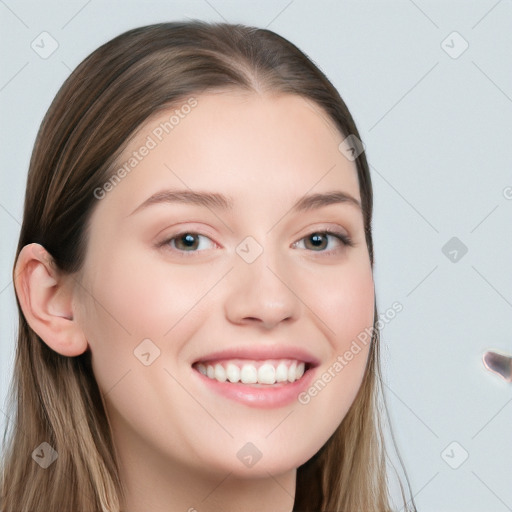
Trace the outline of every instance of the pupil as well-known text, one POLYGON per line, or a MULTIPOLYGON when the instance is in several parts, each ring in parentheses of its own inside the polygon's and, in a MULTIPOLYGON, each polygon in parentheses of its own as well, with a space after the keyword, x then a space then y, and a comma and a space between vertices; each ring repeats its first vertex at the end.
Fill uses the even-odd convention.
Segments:
POLYGON ((184 241, 184 245, 189 248, 195 246, 195 238, 194 236, 190 234, 187 234, 183 236, 182 235, 181 240, 184 241))
POLYGON ((321 246, 322 242, 322 239, 323 235, 319 234, 315 234, 311 236, 311 239, 314 240, 313 244, 315 247, 319 247, 318 242, 321 246))

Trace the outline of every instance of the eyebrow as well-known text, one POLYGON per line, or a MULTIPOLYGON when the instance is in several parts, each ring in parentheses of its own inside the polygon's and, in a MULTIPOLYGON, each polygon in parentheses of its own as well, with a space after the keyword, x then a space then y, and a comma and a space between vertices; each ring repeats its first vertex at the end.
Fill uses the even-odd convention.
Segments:
MULTIPOLYGON (((152 205, 166 203, 170 204, 177 203, 182 203, 196 205, 206 207, 215 210, 233 210, 233 199, 220 193, 185 190, 164 190, 154 194, 148 198, 129 214, 129 216, 152 205)), ((351 195, 345 192, 336 190, 323 193, 316 193, 304 196, 297 201, 290 210, 297 213, 316 209, 333 204, 346 204, 354 206, 362 210, 360 201, 351 195)))

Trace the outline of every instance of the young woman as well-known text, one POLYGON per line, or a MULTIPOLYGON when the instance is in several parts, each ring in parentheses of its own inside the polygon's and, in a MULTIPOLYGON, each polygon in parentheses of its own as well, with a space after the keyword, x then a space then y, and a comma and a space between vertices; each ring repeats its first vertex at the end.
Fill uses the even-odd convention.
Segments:
MULTIPOLYGON (((378 319, 373 281, 372 190, 368 166, 354 121, 335 88, 315 65, 291 43, 271 31, 237 25, 191 22, 158 24, 130 30, 103 45, 82 62, 61 87, 40 128, 30 165, 23 222, 13 274, 21 316, 12 391, 13 412, 2 464, 2 512, 98 511, 151 512, 170 511, 309 511, 382 512, 391 510, 379 405, 380 385, 378 319)), ((402 510, 414 510, 414 503, 403 498, 402 510)))

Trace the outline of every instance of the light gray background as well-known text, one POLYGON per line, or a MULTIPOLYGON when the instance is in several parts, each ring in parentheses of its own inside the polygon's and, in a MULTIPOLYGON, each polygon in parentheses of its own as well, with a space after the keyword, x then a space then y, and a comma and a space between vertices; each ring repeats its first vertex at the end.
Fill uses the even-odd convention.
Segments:
POLYGON ((480 356, 489 347, 512 352, 510 320, 512 311, 512 207, 511 192, 512 128, 512 4, 511 0, 451 1, 408 0, 372 2, 296 1, 230 2, 221 0, 171 1, 54 1, 36 2, 0 0, 1 73, 0 78, 0 184, 1 249, 0 254, 0 398, 3 404, 12 367, 17 319, 11 272, 21 219, 26 175, 36 131, 54 95, 72 69, 101 44, 128 29, 156 22, 193 18, 244 23, 272 29, 295 43, 318 64, 339 90, 357 122, 371 165, 375 196, 374 234, 376 259, 375 276, 380 312, 398 300, 405 308, 382 330, 383 362, 387 397, 394 431, 419 510, 426 512, 512 511, 512 386, 484 369, 480 356), (45 60, 30 47, 45 30, 58 42, 58 49, 45 60), (454 236, 469 249, 465 255, 457 248, 457 261, 451 261, 441 249, 454 236))

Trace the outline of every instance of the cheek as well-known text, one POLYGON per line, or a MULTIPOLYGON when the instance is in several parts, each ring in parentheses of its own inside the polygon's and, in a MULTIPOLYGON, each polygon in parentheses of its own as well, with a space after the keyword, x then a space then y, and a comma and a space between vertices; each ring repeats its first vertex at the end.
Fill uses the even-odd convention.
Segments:
POLYGON ((342 421, 352 404, 361 385, 368 358, 374 317, 374 283, 370 265, 362 258, 352 264, 340 267, 336 272, 316 280, 316 293, 310 299, 314 305, 314 311, 322 321, 317 324, 322 329, 329 344, 330 352, 321 367, 317 368, 317 374, 309 389, 299 397, 299 403, 310 409, 312 416, 321 415, 325 420, 315 433, 319 442, 330 436, 342 421))
POLYGON ((84 305, 81 322, 91 348, 94 373, 102 389, 109 390, 127 371, 140 370, 142 365, 136 356, 151 349, 157 357, 149 368, 158 368, 165 363, 170 367, 177 364, 187 341, 201 325, 198 316, 202 315, 203 304, 201 300, 218 279, 218 273, 213 273, 205 266, 203 271, 188 266, 171 266, 162 259, 149 258, 147 254, 133 247, 129 249, 107 248, 103 254, 109 254, 109 258, 96 261, 92 259, 84 278, 84 286, 88 292, 83 294, 84 305))
POLYGON ((94 279, 90 281, 91 293, 101 307, 95 309, 101 324, 117 333, 119 337, 124 338, 128 336, 133 343, 144 338, 161 339, 195 306, 214 281, 208 278, 208 271, 202 274, 190 266, 171 266, 163 260, 148 257, 147 251, 143 252, 132 247, 128 250, 112 254, 109 260, 101 263, 94 271, 94 279))
POLYGON ((333 383, 332 388, 345 398, 344 406, 348 408, 361 384, 367 361, 370 345, 374 315, 375 301, 373 277, 370 266, 360 265, 355 265, 342 276, 342 281, 337 288, 333 285, 331 293, 327 298, 330 302, 331 306, 328 311, 328 321, 334 331, 329 338, 331 345, 332 353, 328 370, 331 377, 329 381, 333 383))
POLYGON ((373 325, 375 301, 373 276, 370 264, 363 257, 351 263, 341 266, 335 271, 326 271, 316 274, 314 286, 309 285, 309 300, 313 310, 321 321, 320 326, 331 343, 332 348, 336 351, 345 350, 345 346, 359 334, 373 325))

